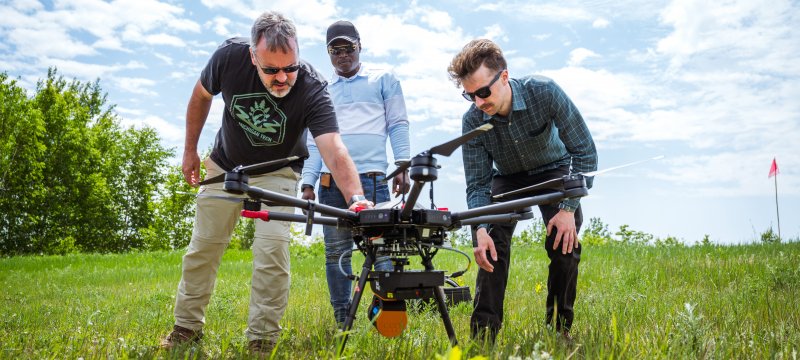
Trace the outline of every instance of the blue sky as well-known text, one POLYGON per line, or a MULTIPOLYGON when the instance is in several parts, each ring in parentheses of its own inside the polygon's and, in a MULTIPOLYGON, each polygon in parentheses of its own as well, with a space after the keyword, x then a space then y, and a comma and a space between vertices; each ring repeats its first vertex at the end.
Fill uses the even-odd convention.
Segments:
MULTIPOLYGON (((362 61, 391 65, 402 83, 411 122, 413 155, 460 134, 460 118, 469 105, 446 75, 451 57, 469 40, 480 37, 493 39, 505 50, 511 78, 537 73, 556 79, 580 109, 597 143, 600 169, 661 155, 665 158, 598 177, 588 197, 582 200, 586 217, 600 217, 614 232, 623 224, 659 237, 674 236, 692 244, 707 234, 718 243, 750 242, 771 226, 777 231, 774 179, 766 178, 772 159, 777 156, 781 233, 786 239, 800 236, 800 55, 800 7, 796 1, 702 1, 698 0, 546 1, 375 1, 368 5, 353 1, 266 1, 206 0, 195 2, 145 0, 68 0, 64 1, 0 0, 0 69, 29 90, 47 74, 48 67, 57 67, 60 75, 85 81, 99 80, 124 125, 155 127, 166 145, 182 153, 184 115, 190 92, 210 54, 227 37, 248 35, 253 19, 264 10, 279 10, 297 22, 301 55, 326 75, 333 73, 324 46, 325 28, 340 18, 354 22, 362 35, 362 61)), ((436 204, 455 210, 465 209, 463 172, 460 151, 438 161, 443 166, 435 186, 436 204)), ((201 139, 201 147, 210 146, 221 119, 222 100, 216 99, 201 139)))

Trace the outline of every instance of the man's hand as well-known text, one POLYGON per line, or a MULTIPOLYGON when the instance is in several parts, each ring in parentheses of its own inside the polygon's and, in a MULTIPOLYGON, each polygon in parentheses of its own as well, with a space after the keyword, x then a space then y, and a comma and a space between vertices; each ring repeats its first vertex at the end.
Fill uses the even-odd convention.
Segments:
POLYGON ((395 175, 392 181, 392 193, 398 196, 402 193, 403 194, 407 193, 410 189, 410 180, 408 176, 408 172, 407 170, 399 174, 395 175))
POLYGON ((574 213, 563 210, 561 210, 548 222, 547 229, 547 235, 549 236, 553 227, 555 226, 557 230, 553 246, 553 250, 558 249, 560 243, 562 246, 562 254, 572 253, 573 249, 579 247, 579 243, 575 224, 574 213))
POLYGON ((197 187, 200 180, 200 161, 199 156, 196 151, 184 151, 182 163, 182 171, 184 178, 187 183, 193 187, 197 187))
POLYGON ((355 212, 357 208, 366 209, 370 209, 374 208, 374 204, 371 201, 367 200, 362 200, 354 203, 350 205, 348 210, 355 212))
POLYGON ((485 228, 479 228, 477 231, 477 240, 478 246, 473 248, 474 257, 478 266, 488 272, 493 272, 494 266, 489 261, 486 256, 487 250, 488 250, 493 261, 497 262, 497 254, 494 242, 485 228))
POLYGON ((304 200, 309 200, 314 201, 316 197, 313 188, 307 187, 303 189, 301 197, 304 200))

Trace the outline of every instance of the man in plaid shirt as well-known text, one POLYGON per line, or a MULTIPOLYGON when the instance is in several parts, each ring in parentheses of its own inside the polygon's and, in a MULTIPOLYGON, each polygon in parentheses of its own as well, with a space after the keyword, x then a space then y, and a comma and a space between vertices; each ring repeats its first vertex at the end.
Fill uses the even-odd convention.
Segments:
MULTIPOLYGON (((493 124, 494 128, 463 145, 463 157, 467 187, 467 202, 470 209, 491 204, 491 196, 508 192, 572 173, 596 171, 597 156, 593 139, 579 111, 565 93, 553 80, 539 76, 528 76, 516 79, 510 77, 501 48, 489 40, 480 39, 469 42, 453 59, 448 69, 451 79, 462 88, 465 99, 474 103, 463 117, 462 132, 466 133, 488 122, 493 124)), ((572 325, 580 252, 578 234, 583 218, 579 199, 566 199, 558 203, 538 206, 548 230, 545 245, 550 261, 547 288, 546 323, 550 325, 557 305, 556 329, 568 340, 572 340, 569 331, 572 325)), ((474 260, 480 267, 477 277, 474 310, 470 321, 472 337, 493 342, 502 325, 504 296, 508 278, 512 234, 516 224, 483 224, 473 227, 474 260)), ((507 200, 536 195, 529 193, 510 196, 507 200)), ((591 187, 593 179, 587 178, 587 185, 591 187)))

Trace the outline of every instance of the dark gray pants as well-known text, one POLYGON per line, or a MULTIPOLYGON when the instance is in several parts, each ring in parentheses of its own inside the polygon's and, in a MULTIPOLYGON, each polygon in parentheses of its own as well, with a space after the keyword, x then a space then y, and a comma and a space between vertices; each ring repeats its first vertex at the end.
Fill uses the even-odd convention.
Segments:
MULTIPOLYGON (((478 271, 473 313, 470 320, 472 337, 487 336, 493 341, 503 322, 503 305, 508 278, 511 255, 511 240, 516 224, 494 224, 489 226, 489 233, 494 242, 498 257, 497 263, 492 260, 487 251, 487 257, 494 266, 492 274, 482 269, 478 271)), ((555 304, 557 307, 556 330, 570 330, 574 316, 573 306, 576 295, 576 288, 581 248, 574 249, 572 253, 562 254, 561 247, 553 251, 553 245, 557 231, 554 227, 544 243, 550 261, 547 288, 546 313, 545 321, 548 325, 552 322, 555 304)), ((560 168, 533 175, 525 173, 493 177, 492 185, 492 195, 503 193, 521 188, 566 175, 568 171, 567 167, 560 168)), ((545 226, 558 212, 558 204, 539 205, 545 226)), ((576 228, 579 232, 583 220, 581 206, 575 212, 576 228)), ((507 200, 527 197, 548 192, 546 190, 511 197, 507 200)))

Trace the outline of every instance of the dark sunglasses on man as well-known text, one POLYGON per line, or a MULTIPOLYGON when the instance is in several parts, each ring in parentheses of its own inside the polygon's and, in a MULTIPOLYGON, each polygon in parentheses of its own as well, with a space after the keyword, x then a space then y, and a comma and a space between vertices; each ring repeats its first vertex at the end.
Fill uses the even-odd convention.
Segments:
POLYGON ((484 99, 491 96, 491 92, 490 87, 498 80, 500 76, 506 69, 502 69, 494 77, 489 84, 474 91, 475 92, 470 92, 462 91, 462 96, 468 101, 474 102, 476 96, 484 99))
POLYGON ((346 44, 348 45, 328 46, 327 49, 329 54, 331 55, 338 56, 344 53, 349 54, 347 55, 351 54, 356 51, 358 45, 354 44, 346 44))
POLYGON ((292 65, 284 67, 263 67, 253 51, 253 56, 255 59, 258 66, 265 74, 270 75, 275 75, 281 71, 287 74, 295 72, 299 70, 300 66, 299 64, 292 65))

